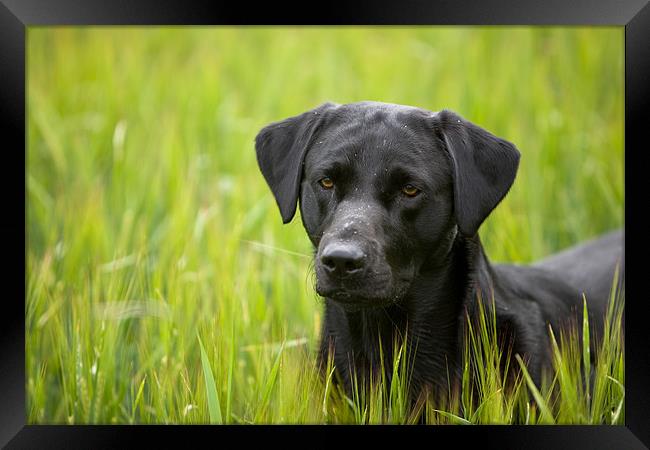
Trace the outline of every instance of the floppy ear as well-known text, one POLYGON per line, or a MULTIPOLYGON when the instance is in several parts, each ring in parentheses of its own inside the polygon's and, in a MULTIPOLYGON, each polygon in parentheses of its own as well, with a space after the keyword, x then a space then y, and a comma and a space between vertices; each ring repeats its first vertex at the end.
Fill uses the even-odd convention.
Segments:
POLYGON ((520 153, 512 143, 499 138, 448 110, 443 110, 435 116, 437 130, 441 136, 453 164, 454 190, 454 207, 456 219, 459 229, 464 235, 471 236, 476 234, 480 225, 507 193, 515 179, 520 157, 520 153))
POLYGON ((331 103, 324 103, 323 105, 299 115, 277 122, 272 123, 263 128, 255 138, 255 145, 258 165, 274 196, 285 224, 291 221, 295 214, 301 180, 304 157, 313 137, 323 120, 322 113, 336 106, 331 103))

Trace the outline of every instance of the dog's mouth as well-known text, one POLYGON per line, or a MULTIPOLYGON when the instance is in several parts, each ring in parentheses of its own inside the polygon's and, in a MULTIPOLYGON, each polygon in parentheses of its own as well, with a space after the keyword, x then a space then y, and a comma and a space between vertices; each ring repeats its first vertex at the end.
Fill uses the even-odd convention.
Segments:
POLYGON ((357 309, 362 308, 381 307, 396 303, 398 299, 397 298, 373 297, 372 298, 362 295, 344 290, 334 290, 330 291, 319 292, 320 295, 332 300, 347 309, 352 308, 357 309))
POLYGON ((360 298, 357 296, 353 296, 352 292, 342 289, 335 289, 333 290, 329 290, 317 292, 322 296, 341 302, 350 302, 354 298, 360 298))
POLYGON ((363 280, 352 283, 338 282, 334 283, 330 280, 323 280, 317 275, 316 292, 321 296, 332 300, 344 306, 371 307, 387 306, 388 305, 399 303, 406 293, 410 284, 410 280, 401 279, 396 282, 387 279, 381 280, 363 280))

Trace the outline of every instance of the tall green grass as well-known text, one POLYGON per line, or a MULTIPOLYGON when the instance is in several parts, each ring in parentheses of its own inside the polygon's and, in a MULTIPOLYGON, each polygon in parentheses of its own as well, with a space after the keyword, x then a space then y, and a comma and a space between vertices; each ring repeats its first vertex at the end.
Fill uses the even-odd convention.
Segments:
MULTIPOLYGON (((347 400, 330 377, 316 376, 315 357, 323 304, 313 291, 311 249, 298 217, 285 227, 255 162, 253 137, 264 124, 304 111, 324 101, 349 102, 366 99, 415 105, 434 110, 448 108, 518 145, 522 153, 521 167, 511 192, 483 226, 480 235, 492 260, 525 263, 623 224, 623 28, 374 27, 282 28, 29 28, 27 38, 27 231, 26 361, 27 421, 31 423, 410 423, 403 396, 408 373, 396 373, 389 386, 378 384, 347 400)), ((541 401, 533 401, 524 376, 514 394, 499 390, 500 377, 488 368, 502 357, 481 332, 468 354, 482 348, 483 366, 468 365, 463 381, 482 379, 478 401, 460 396, 424 406, 431 423, 509 423, 525 416, 525 423, 622 423, 624 384, 622 336, 615 315, 590 387, 579 388, 579 367, 584 355, 575 337, 557 335, 559 376, 538 389, 541 401)), ((508 365, 519 365, 513 354, 508 365)))

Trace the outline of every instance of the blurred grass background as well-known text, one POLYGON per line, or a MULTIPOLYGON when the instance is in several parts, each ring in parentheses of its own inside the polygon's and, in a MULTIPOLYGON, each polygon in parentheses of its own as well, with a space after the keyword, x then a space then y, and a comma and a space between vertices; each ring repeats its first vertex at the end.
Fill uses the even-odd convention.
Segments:
POLYGON ((119 27, 55 28, 29 27, 27 39, 28 75, 26 368, 29 423, 207 422, 209 418, 197 333, 201 338, 212 367, 225 422, 323 422, 325 418, 309 367, 317 341, 322 307, 313 291, 308 242, 298 218, 285 227, 256 164, 253 140, 260 127, 329 101, 340 103, 369 100, 415 105, 435 111, 446 107, 517 145, 523 155, 514 188, 481 229, 481 237, 492 260, 524 263, 623 225, 623 38, 623 27, 459 27, 141 28, 119 27))

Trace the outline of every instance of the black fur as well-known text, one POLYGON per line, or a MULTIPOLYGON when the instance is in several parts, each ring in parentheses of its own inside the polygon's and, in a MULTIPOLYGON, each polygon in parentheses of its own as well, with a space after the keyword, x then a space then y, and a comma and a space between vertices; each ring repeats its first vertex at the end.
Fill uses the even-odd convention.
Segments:
POLYGON ((255 139, 259 166, 278 203, 284 224, 292 220, 299 199, 303 224, 315 249, 316 291, 326 299, 320 351, 323 360, 333 347, 336 369, 349 391, 351 370, 362 376, 378 369, 380 340, 386 361, 390 361, 393 340, 406 338, 413 368, 411 386, 413 395, 431 389, 445 389, 458 376, 464 315, 477 313, 477 294, 488 300, 494 295, 499 336, 529 361, 529 370, 537 382, 543 366, 549 364, 547 323, 557 330, 581 307, 581 292, 587 290, 592 322, 600 329, 615 264, 622 260, 622 231, 532 266, 492 265, 486 257, 477 232, 482 222, 504 197, 515 179, 520 155, 514 145, 448 111, 433 112, 413 107, 373 102, 362 102, 343 105, 325 104, 315 109, 263 128, 255 139), (420 190, 413 198, 402 191, 407 184, 420 190), (330 189, 320 183, 326 177, 334 183, 330 189))

